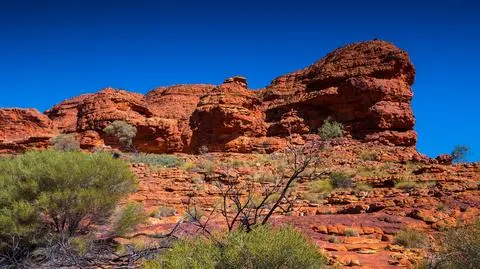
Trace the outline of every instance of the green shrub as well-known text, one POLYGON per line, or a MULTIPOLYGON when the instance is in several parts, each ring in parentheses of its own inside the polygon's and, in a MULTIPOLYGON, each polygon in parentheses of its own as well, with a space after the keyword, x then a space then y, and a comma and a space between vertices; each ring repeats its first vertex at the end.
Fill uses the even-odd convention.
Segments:
POLYGON ((170 168, 179 167, 183 165, 184 161, 181 159, 173 155, 163 154, 151 154, 141 153, 139 154, 135 154, 130 158, 130 162, 135 163, 141 163, 146 164, 151 167, 154 168, 170 168))
POLYGON ((136 136, 137 130, 134 126, 131 125, 126 122, 117 120, 113 122, 109 125, 103 130, 106 134, 111 135, 117 138, 124 148, 128 149, 132 147, 133 143, 133 138, 136 136))
POLYGON ((467 146, 463 145, 456 145, 452 151, 451 155, 452 157, 453 162, 459 163, 460 162, 464 162, 466 161, 466 157, 469 151, 469 149, 467 146))
POLYGON ((345 173, 341 172, 333 172, 330 176, 330 183, 334 189, 341 188, 349 188, 354 186, 354 182, 351 176, 345 173))
POLYGON ((480 268, 480 221, 478 221, 474 224, 466 225, 459 227, 450 229, 440 238, 441 244, 441 250, 439 254, 439 266, 436 268, 449 269, 473 269, 480 268))
POLYGON ((146 223, 147 217, 142 204, 136 203, 129 203, 124 206, 118 210, 114 217, 112 228, 112 232, 116 235, 123 235, 129 232, 132 232, 136 227, 138 225, 146 223))
POLYGON ((173 248, 162 255, 157 256, 153 261, 148 261, 145 267, 150 269, 161 268, 282 268, 286 269, 305 268, 322 268, 326 263, 326 258, 321 254, 313 243, 308 240, 299 232, 290 227, 274 228, 267 226, 260 226, 248 233, 238 230, 214 241, 208 241, 201 238, 197 238, 189 240, 182 240, 174 244, 173 248))
MULTIPOLYGON (((79 152, 36 151, 30 152, 15 158, 0 158, 0 242, 6 242, 14 237, 26 244, 34 244, 45 231, 63 233, 73 235, 77 230, 87 228, 83 225, 99 223, 108 218, 121 198, 135 189, 135 180, 127 164, 120 160, 112 158, 111 154, 86 154, 79 152)), ((0 251, 6 246, 0 243, 0 251)))
POLYGON ((51 144, 52 144, 54 149, 58 151, 78 151, 80 150, 80 146, 79 142, 75 139, 75 135, 73 134, 61 134, 52 139, 51 144))
POLYGON ((319 133, 321 139, 326 140, 327 140, 344 136, 343 135, 343 126, 342 124, 335 121, 324 120, 323 124, 318 130, 318 135, 319 133))
POLYGON ((162 207, 159 207, 150 214, 151 217, 159 218, 163 218, 172 216, 176 215, 177 212, 175 208, 170 207, 166 207, 160 206, 162 207))
POLYGON ((408 248, 422 248, 427 246, 427 238, 422 232, 412 229, 406 229, 399 231, 395 236, 394 240, 394 244, 400 245, 405 247, 408 248))

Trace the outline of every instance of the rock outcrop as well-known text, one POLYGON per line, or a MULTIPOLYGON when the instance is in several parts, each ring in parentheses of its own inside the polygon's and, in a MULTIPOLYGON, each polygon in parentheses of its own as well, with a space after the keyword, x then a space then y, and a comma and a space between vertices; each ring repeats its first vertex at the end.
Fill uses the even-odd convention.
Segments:
POLYGON ((44 148, 48 146, 50 139, 56 135, 56 133, 53 128, 53 123, 47 116, 42 114, 35 109, 17 109, 0 109, 0 153, 10 153, 21 152, 30 149, 44 148))
MULTIPOLYGON (((410 103, 413 95, 411 88, 415 74, 414 68, 406 52, 385 41, 375 40, 353 44, 337 49, 319 61, 303 69, 276 78, 264 89, 255 91, 249 90, 246 78, 239 76, 226 79, 220 86, 202 84, 184 85, 157 88, 145 95, 109 88, 94 94, 86 94, 64 101, 44 113, 51 119, 51 125, 41 125, 51 133, 76 133, 83 149, 91 149, 102 145, 117 146, 115 140, 105 135, 102 129, 115 120, 123 120, 136 126, 138 131, 134 144, 138 150, 148 152, 196 152, 199 147, 205 146, 213 151, 244 152, 260 151, 271 152, 286 146, 286 136, 293 135, 298 144, 313 137, 325 119, 331 119, 343 123, 348 138, 368 142, 398 147, 415 148, 416 135, 413 130, 414 118, 410 103)), ((22 133, 23 127, 4 120, 5 130, 0 130, 0 135, 14 134, 17 127, 20 133, 28 137, 28 133, 22 133)), ((31 139, 35 140, 36 134, 32 133, 31 139)), ((19 146, 20 151, 26 147, 19 146)))

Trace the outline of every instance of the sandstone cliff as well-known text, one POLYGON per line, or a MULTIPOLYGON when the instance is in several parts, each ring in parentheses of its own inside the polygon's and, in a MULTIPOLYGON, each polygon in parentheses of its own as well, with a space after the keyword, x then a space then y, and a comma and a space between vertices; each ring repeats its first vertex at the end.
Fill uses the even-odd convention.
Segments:
POLYGON ((138 150, 146 152, 196 152, 202 145, 213 151, 242 152, 262 151, 271 152, 285 146, 287 136, 292 133, 299 144, 313 135, 325 119, 329 118, 344 123, 348 138, 397 147, 415 148, 417 134, 413 131, 414 119, 411 107, 412 92, 411 88, 415 74, 414 68, 406 52, 385 41, 374 40, 351 44, 333 51, 317 62, 303 69, 276 78, 266 88, 257 91, 249 90, 247 80, 242 77, 232 77, 219 86, 201 84, 164 87, 155 89, 145 95, 110 88, 104 89, 97 93, 82 95, 57 104, 43 115, 32 110, 0 109, 0 150, 6 152, 17 152, 32 148, 45 148, 49 138, 60 133, 76 133, 83 149, 91 149, 105 145, 116 147, 116 142, 103 133, 102 129, 115 120, 124 120, 136 126, 138 130, 134 143, 138 150))

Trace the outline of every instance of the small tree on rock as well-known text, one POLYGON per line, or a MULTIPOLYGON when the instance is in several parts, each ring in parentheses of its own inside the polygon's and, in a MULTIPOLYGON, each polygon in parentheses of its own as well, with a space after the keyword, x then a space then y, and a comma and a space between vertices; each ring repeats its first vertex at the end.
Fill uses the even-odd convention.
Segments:
POLYGON ((136 136, 137 130, 134 126, 131 125, 126 122, 117 120, 113 122, 109 125, 103 130, 106 134, 116 137, 125 149, 131 149, 133 145, 133 138, 136 136))
POLYGON ((460 162, 464 162, 466 161, 466 157, 469 151, 469 149, 467 146, 463 145, 456 145, 452 151, 451 155, 453 160, 453 162, 460 163, 460 162))

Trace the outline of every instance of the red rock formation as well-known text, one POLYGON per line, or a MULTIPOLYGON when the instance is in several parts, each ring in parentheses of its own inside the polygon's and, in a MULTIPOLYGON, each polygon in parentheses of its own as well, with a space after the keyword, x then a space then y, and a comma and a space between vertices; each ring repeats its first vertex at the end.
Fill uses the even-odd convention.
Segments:
POLYGON ((296 121, 309 126, 309 132, 314 132, 326 118, 331 118, 344 124, 347 130, 354 138, 378 141, 382 143, 400 146, 414 146, 416 142, 416 135, 413 130, 414 119, 410 104, 413 95, 410 87, 414 79, 415 72, 407 54, 389 42, 375 40, 366 42, 352 44, 336 50, 314 64, 302 70, 275 79, 272 84, 260 93, 266 103, 267 124, 269 123, 269 135, 282 135, 285 131, 278 127, 285 115, 293 111, 300 119, 296 121))
MULTIPOLYGON (((224 145, 233 140, 242 137, 264 137, 266 134, 266 129, 264 121, 264 115, 260 108, 261 103, 253 91, 249 91, 246 87, 246 81, 235 79, 237 78, 228 79, 221 85, 212 90, 209 94, 202 97, 196 109, 192 115, 190 121, 193 133, 191 147, 194 150, 201 146, 206 146, 211 150, 220 151, 225 149, 224 145)), ((233 151, 241 151, 241 149, 229 149, 233 151)))
POLYGON ((42 114, 35 109, 0 109, 0 153, 7 153, 22 152, 29 149, 43 149, 48 147, 50 139, 56 135, 56 133, 53 129, 52 121, 46 116, 42 114))
POLYGON ((314 135, 325 119, 330 118, 344 124, 347 137, 363 141, 395 146, 414 148, 417 136, 413 130, 414 118, 410 103, 413 95, 411 88, 415 74, 414 68, 406 52, 385 41, 374 40, 348 45, 336 50, 317 62, 303 69, 277 78, 265 89, 257 91, 248 90, 246 78, 238 76, 227 79, 219 86, 200 84, 157 88, 145 95, 108 88, 94 94, 87 94, 67 100, 46 111, 46 115, 53 121, 53 127, 64 133, 77 132, 83 148, 92 148, 105 144, 115 146, 115 140, 103 135, 103 128, 115 120, 123 120, 136 126, 138 131, 134 144, 139 150, 149 152, 195 152, 199 146, 204 145, 215 151, 247 152, 258 151, 270 152, 285 147, 287 135, 293 134, 298 144, 314 135))

